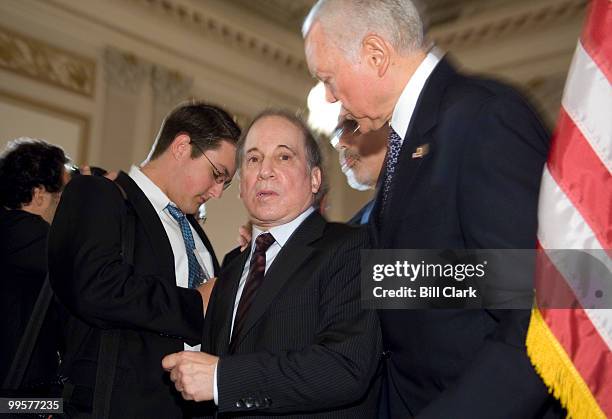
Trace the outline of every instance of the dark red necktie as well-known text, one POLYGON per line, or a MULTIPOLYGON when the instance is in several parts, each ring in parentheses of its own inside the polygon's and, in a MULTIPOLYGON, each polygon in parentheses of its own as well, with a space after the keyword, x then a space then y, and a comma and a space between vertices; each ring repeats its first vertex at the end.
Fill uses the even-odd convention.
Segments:
POLYGON ((275 241, 274 237, 269 233, 263 233, 256 238, 255 243, 255 249, 251 257, 249 271, 235 316, 232 337, 230 343, 230 352, 234 351, 235 338, 240 334, 245 322, 247 313, 251 306, 257 292, 263 282, 266 263, 266 251, 275 241))

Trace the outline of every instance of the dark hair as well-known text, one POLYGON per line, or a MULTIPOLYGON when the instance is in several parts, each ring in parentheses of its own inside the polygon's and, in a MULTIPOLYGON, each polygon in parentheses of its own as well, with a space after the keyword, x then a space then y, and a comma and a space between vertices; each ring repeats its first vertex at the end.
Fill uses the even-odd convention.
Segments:
POLYGON ((181 134, 187 134, 198 147, 192 147, 191 158, 198 158, 201 154, 201 150, 208 150, 217 149, 222 141, 227 141, 236 144, 239 138, 241 130, 230 115, 224 110, 218 107, 198 101, 180 105, 176 108, 164 119, 151 156, 151 161, 165 152, 176 137, 181 134))
POLYGON ((10 209, 19 209, 33 200, 33 188, 43 186, 47 192, 53 193, 61 191, 63 186, 64 165, 69 161, 61 148, 39 140, 21 138, 10 142, 0 160, 0 204, 10 209))
POLYGON ((317 166, 321 170, 321 184, 318 191, 315 195, 313 205, 318 206, 324 194, 328 192, 327 181, 324 169, 324 158, 319 143, 302 117, 289 111, 281 109, 266 109, 257 115, 243 132, 237 146, 236 161, 236 167, 240 170, 244 156, 244 150, 247 134, 256 122, 262 119, 275 116, 287 120, 300 130, 303 139, 306 152, 306 163, 310 171, 317 166))

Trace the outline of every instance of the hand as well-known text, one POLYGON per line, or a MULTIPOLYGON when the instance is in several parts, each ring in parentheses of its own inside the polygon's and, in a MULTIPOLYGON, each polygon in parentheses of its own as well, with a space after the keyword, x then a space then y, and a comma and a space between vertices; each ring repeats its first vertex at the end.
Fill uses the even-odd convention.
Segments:
POLYGON ((207 309, 211 294, 217 279, 216 277, 211 278, 205 283, 196 288, 201 295, 203 302, 203 310, 205 314, 207 309))
POLYGON ((79 169, 81 175, 92 175, 92 172, 90 166, 86 165, 82 166, 79 169))
POLYGON ((104 177, 112 181, 116 180, 116 179, 118 176, 118 172, 116 171, 110 171, 105 174, 104 177))
POLYGON ((240 247, 240 250, 243 251, 246 249, 252 238, 251 232, 252 230, 252 225, 250 221, 249 220, 246 224, 239 227, 239 235, 237 239, 237 241, 240 247))
POLYGON ((162 365, 165 370, 170 372, 170 378, 173 382, 176 388, 182 395, 185 400, 204 401, 213 399, 214 374, 219 358, 210 354, 199 352, 183 351, 165 356, 162 361, 162 365))

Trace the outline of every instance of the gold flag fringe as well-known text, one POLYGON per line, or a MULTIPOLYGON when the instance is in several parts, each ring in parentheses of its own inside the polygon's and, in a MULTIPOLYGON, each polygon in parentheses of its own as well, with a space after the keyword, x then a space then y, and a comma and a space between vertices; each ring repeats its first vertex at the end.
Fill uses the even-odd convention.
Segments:
POLYGON ((566 352, 549 328, 538 308, 533 308, 526 340, 527 352, 536 370, 553 396, 559 400, 568 413, 567 418, 581 419, 586 418, 590 419, 599 418, 605 419, 606 417, 580 374, 576 369, 566 352))

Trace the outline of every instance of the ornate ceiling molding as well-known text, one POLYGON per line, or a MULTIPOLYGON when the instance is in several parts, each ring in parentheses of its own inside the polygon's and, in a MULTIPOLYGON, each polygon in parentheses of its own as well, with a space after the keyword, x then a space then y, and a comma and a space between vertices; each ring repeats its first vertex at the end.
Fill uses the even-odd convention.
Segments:
POLYGON ((180 100, 184 100, 189 94, 193 86, 193 79, 185 76, 178 71, 169 69, 155 64, 152 69, 151 78, 151 82, 154 96, 156 100, 169 106, 175 106, 180 100))
POLYGON ((189 96, 193 85, 193 79, 177 71, 149 61, 130 52, 120 50, 109 45, 103 52, 103 65, 106 81, 108 85, 133 94, 139 94, 147 81, 150 85, 155 100, 166 105, 173 105, 189 96))
POLYGON ((502 12, 471 16, 463 20, 457 21, 447 27, 442 26, 432 29, 429 35, 438 45, 447 50, 470 46, 523 32, 548 26, 556 25, 580 17, 584 11, 588 0, 554 0, 543 2, 535 2, 513 9, 506 10, 502 12))
POLYGON ((19 75, 24 76, 92 98, 94 93, 96 64, 93 60, 52 46, 40 41, 21 34, 16 33, 4 28, 0 27, 0 67, 19 75))
POLYGON ((151 64, 145 61, 131 53, 122 51, 109 47, 104 50, 103 59, 104 70, 106 81, 109 86, 114 86, 119 89, 135 94, 139 92, 143 85, 146 78, 151 71, 151 64))
POLYGON ((307 73, 307 66, 300 48, 299 53, 262 36, 244 30, 230 21, 226 21, 212 14, 208 14, 205 9, 180 0, 118 0, 139 8, 148 13, 155 14, 182 27, 190 30, 206 38, 215 40, 241 53, 245 53, 255 58, 280 68, 284 71, 290 70, 303 75, 307 73))

